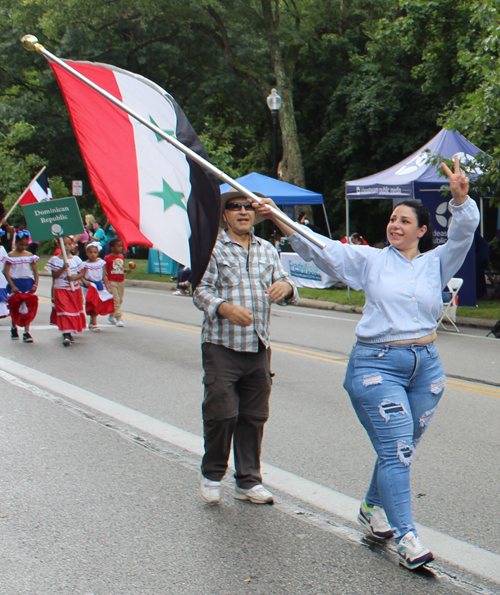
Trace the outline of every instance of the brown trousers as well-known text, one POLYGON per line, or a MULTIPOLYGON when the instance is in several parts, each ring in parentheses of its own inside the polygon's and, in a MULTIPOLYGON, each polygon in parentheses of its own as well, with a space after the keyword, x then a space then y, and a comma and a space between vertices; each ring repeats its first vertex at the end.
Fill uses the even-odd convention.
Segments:
POLYGON ((219 345, 204 343, 202 347, 204 375, 203 383, 205 388, 202 408, 204 429, 205 453, 202 461, 201 470, 204 477, 214 481, 220 481, 226 472, 232 441, 234 451, 235 477, 238 487, 248 489, 263 482, 260 470, 260 459, 264 425, 269 415, 269 399, 271 391, 270 352, 262 343, 258 352, 238 352, 219 345))

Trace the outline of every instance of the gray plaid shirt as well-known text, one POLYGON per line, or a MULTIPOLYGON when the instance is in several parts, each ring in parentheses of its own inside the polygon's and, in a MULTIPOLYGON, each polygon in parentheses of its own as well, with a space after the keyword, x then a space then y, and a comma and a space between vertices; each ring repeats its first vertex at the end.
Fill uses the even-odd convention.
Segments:
POLYGON ((293 289, 293 295, 288 299, 278 303, 279 305, 296 304, 299 298, 297 289, 282 266, 276 249, 268 242, 252 235, 248 251, 232 239, 225 231, 221 231, 216 243, 207 269, 193 296, 193 301, 197 307, 205 312, 202 329, 202 342, 215 343, 236 351, 249 352, 258 352, 259 338, 266 347, 270 346, 269 329, 271 303, 264 291, 276 281, 286 281, 293 289), (244 307, 253 313, 253 325, 245 327, 232 324, 226 319, 217 316, 217 310, 223 302, 244 307))

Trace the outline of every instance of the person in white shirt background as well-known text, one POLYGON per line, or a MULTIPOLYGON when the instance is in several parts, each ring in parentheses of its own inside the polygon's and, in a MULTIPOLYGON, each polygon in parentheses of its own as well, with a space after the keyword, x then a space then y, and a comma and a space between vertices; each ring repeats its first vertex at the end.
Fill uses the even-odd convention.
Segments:
POLYGON ((452 172, 443 162, 442 166, 449 179, 452 198, 450 203, 453 219, 448 232, 448 241, 434 249, 428 209, 417 200, 402 201, 394 210, 386 229, 389 246, 382 250, 368 246, 345 244, 320 236, 327 248, 322 250, 273 217, 267 205, 275 206, 270 198, 263 199, 264 205, 254 204, 258 214, 273 221, 289 238, 292 247, 307 261, 313 261, 324 272, 337 278, 354 289, 364 291, 366 300, 361 320, 356 329, 357 341, 351 353, 344 383, 357 416, 367 432, 377 455, 372 480, 357 518, 371 535, 379 539, 395 538, 400 562, 411 570, 433 560, 433 554, 421 544, 413 521, 410 484, 410 466, 416 446, 433 417, 445 386, 445 375, 435 344, 437 323, 443 307, 441 292, 462 264, 472 244, 479 217, 477 205, 468 195, 469 180, 460 169, 457 157, 452 172))

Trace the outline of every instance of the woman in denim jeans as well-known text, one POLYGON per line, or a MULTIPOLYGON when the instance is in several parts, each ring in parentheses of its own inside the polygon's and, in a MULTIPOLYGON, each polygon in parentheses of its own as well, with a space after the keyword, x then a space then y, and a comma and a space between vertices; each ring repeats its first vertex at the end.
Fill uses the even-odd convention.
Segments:
MULTIPOLYGON (((397 204, 387 226, 387 237, 390 245, 382 250, 367 246, 344 244, 321 237, 327 248, 322 250, 270 215, 268 206, 257 207, 257 212, 265 218, 270 218, 287 235, 293 248, 307 261, 313 260, 320 269, 355 289, 365 291, 366 300, 362 318, 356 329, 357 342, 351 353, 344 384, 359 419, 366 431, 377 454, 377 458, 371 482, 358 516, 359 521, 371 535, 379 539, 395 537, 400 563, 412 570, 434 559, 433 554, 420 543, 412 517, 410 481, 410 466, 418 443, 432 418, 445 387, 445 375, 435 345, 437 323, 443 307, 441 292, 462 264, 472 243, 479 219, 476 203, 468 197, 468 179, 460 169, 457 157, 453 173, 446 165, 441 164, 449 179, 453 199, 450 203, 453 219, 448 232, 448 241, 434 249, 428 209, 418 201, 410 200, 397 204)), ((274 205, 270 199, 263 199, 265 205, 274 205)))

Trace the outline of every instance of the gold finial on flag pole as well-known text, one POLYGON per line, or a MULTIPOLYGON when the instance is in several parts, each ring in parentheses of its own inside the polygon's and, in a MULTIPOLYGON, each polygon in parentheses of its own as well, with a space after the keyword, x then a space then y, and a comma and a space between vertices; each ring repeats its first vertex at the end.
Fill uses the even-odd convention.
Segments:
POLYGON ((45 48, 38 42, 38 38, 36 36, 29 34, 23 36, 20 40, 26 50, 31 51, 40 51, 45 48))

